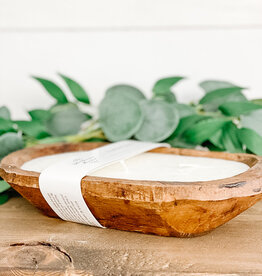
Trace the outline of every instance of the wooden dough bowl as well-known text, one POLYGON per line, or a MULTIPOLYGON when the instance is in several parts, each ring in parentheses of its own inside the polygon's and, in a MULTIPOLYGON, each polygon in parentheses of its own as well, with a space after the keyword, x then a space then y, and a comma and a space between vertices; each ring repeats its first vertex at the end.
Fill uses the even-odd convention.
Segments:
MULTIPOLYGON (((216 152, 207 152, 187 149, 167 148, 159 148, 151 151, 151 152, 203 157, 218 158, 243 162, 250 167, 247 171, 236 176, 219 180, 195 182, 142 181, 85 176, 81 182, 82 193, 86 203, 97 220, 104 226, 108 228, 154 234, 165 236, 190 237, 204 234, 227 222, 254 204, 262 198, 262 157, 246 154, 235 154, 216 152)), ((12 153, 3 159, 1 163, 0 174, 6 181, 26 199, 49 216, 58 217, 44 199, 39 189, 39 173, 20 169, 23 163, 37 157, 72 151, 88 150, 105 145, 105 143, 82 143, 78 144, 65 143, 61 144, 42 145, 25 149, 12 153)))

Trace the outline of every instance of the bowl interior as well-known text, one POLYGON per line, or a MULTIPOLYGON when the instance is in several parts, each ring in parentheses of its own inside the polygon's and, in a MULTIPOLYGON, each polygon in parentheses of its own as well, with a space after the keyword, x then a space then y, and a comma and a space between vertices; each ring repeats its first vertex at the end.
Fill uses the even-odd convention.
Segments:
MULTIPOLYGON (((246 172, 230 177, 216 180, 206 181, 194 181, 190 182, 176 181, 166 181, 136 180, 124 179, 108 178, 97 176, 87 176, 82 179, 82 186, 99 185, 103 185, 107 183, 109 194, 114 186, 116 189, 131 190, 146 189, 148 193, 152 193, 152 188, 161 190, 162 197, 169 198, 173 197, 186 199, 209 200, 218 200, 233 197, 237 197, 253 195, 261 192, 261 186, 262 164, 261 157, 248 154, 233 154, 221 152, 210 152, 187 149, 169 148, 160 148, 149 151, 153 153, 162 153, 189 156, 215 158, 235 161, 244 163, 250 167, 246 172)), ((40 174, 37 172, 23 170, 21 167, 24 163, 38 157, 60 153, 77 151, 90 150, 104 145, 107 143, 82 143, 78 144, 64 143, 65 144, 42 145, 30 148, 24 149, 9 155, 2 160, 0 172, 4 179, 17 185, 21 185, 38 187, 38 178, 40 174), (21 177, 27 178, 21 182, 21 177)), ((158 199, 161 200, 161 195, 158 199)))

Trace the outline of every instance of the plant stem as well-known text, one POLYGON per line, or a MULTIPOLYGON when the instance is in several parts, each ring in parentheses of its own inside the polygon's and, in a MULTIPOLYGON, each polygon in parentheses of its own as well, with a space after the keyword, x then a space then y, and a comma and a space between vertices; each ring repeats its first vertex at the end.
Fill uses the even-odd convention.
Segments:
POLYGON ((74 143, 83 142, 89 139, 94 138, 98 138, 106 140, 106 138, 102 130, 99 128, 100 129, 91 130, 87 132, 81 133, 74 135, 65 136, 57 137, 48 137, 43 139, 37 140, 31 140, 31 139, 26 141, 26 147, 35 146, 33 145, 42 144, 47 144, 61 142, 69 142, 74 143))
POLYGON ((97 138, 106 139, 106 136, 105 138, 104 134, 101 129, 98 129, 87 133, 79 134, 75 135, 67 136, 64 137, 67 142, 77 143, 78 142, 82 142, 92 138, 97 138))

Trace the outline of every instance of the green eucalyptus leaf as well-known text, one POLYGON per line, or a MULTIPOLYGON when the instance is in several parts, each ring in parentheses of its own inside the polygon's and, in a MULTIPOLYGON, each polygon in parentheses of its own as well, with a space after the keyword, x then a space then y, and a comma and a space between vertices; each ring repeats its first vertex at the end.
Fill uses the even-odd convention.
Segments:
POLYGON ((240 86, 235 85, 230 82, 225 81, 213 80, 208 80, 206 81, 200 82, 199 85, 206 93, 208 93, 212 91, 225 88, 238 87, 240 86))
POLYGON ((177 99, 176 101, 176 96, 171 92, 166 92, 166 93, 154 95, 153 98, 153 99, 160 100, 164 101, 168 103, 176 103, 177 99))
POLYGON ((238 137, 242 144, 244 144, 248 150, 249 150, 253 153, 258 155, 262 155, 262 136, 260 135, 255 131, 251 129, 245 128, 243 128, 238 130, 238 137))
POLYGON ((45 124, 48 132, 54 136, 64 136, 71 135, 75 134, 79 132, 82 124, 85 120, 86 122, 86 117, 84 113, 82 113, 79 109, 70 107, 68 108, 60 109, 57 111, 52 113, 48 120, 47 120, 45 124))
POLYGON ((193 149, 197 146, 194 144, 192 144, 187 142, 181 137, 177 137, 171 140, 168 139, 166 142, 170 144, 172 147, 179 148, 186 148, 193 149))
POLYGON ((178 103, 173 103, 173 105, 176 110, 179 114, 179 117, 182 118, 195 114, 196 114, 196 110, 192 106, 184 104, 178 103))
POLYGON ((208 119, 202 120, 187 130, 184 135, 185 135, 186 141, 192 143, 197 144, 201 144, 205 141, 210 139, 209 138, 213 135, 221 128, 222 128, 227 121, 223 118, 210 118, 208 119))
POLYGON ((216 146, 212 143, 210 141, 206 141, 202 144, 203 146, 203 147, 207 148, 211 151, 221 152, 225 150, 223 149, 222 149, 216 146))
POLYGON ((135 87, 128 85, 122 84, 120 85, 116 85, 111 87, 106 90, 106 97, 114 97, 118 96, 120 97, 124 96, 128 98, 137 102, 141 101, 141 100, 145 99, 145 97, 143 93, 138 89, 135 87))
POLYGON ((171 139, 171 140, 179 136, 183 135, 185 131, 193 126, 198 122, 202 120, 208 118, 202 115, 194 114, 195 115, 190 115, 182 118, 179 122, 178 126, 177 127, 173 133, 168 139, 168 140, 171 139))
POLYGON ((10 189, 11 186, 5 181, 4 180, 0 180, 0 194, 10 189))
POLYGON ((181 80, 185 78, 184 77, 178 76, 173 76, 175 77, 170 77, 161 79, 157 81, 154 85, 153 89, 153 94, 155 95, 159 95, 167 93, 172 92, 171 89, 173 86, 181 80))
POLYGON ((33 120, 39 121, 43 123, 49 118, 51 114, 50 115, 50 111, 42 109, 35 109, 33 110, 32 110, 28 112, 30 116, 32 119, 33 120))
POLYGON ((0 106, 0 118, 6 119, 7 120, 11 120, 11 114, 9 110, 6 106, 2 106, 1 108, 0 106))
POLYGON ((64 104, 56 104, 52 106, 49 110, 50 113, 54 113, 67 110, 71 109, 75 109, 79 110, 78 106, 74 103, 68 103, 64 104))
POLYGON ((170 136, 173 133, 177 126, 179 121, 179 115, 173 107, 172 105, 162 101, 152 100, 145 100, 140 103, 140 105, 144 115, 144 120, 141 126, 135 135, 136 139, 140 140, 145 141, 159 142, 164 140, 170 136))
POLYGON ((90 101, 88 96, 86 92, 82 86, 79 83, 72 79, 64 75, 60 74, 59 74, 63 79, 65 81, 74 97, 79 101, 88 104, 90 104, 90 101))
POLYGON ((222 149, 223 150, 225 149, 224 146, 222 139, 223 135, 223 129, 221 128, 217 130, 209 139, 209 140, 212 144, 218 148, 222 149))
POLYGON ((38 77, 33 77, 33 78, 41 83, 41 84, 50 95, 57 100, 58 103, 63 104, 68 102, 68 101, 64 93, 60 87, 58 85, 51 81, 47 79, 45 79, 38 77))
POLYGON ((219 108, 225 115, 232 116, 237 116, 248 113, 248 112, 259 109, 262 109, 262 106, 253 103, 251 102, 246 101, 242 102, 227 102, 221 105, 219 108))
POLYGON ((46 128, 41 122, 37 121, 15 121, 13 122, 17 125, 19 130, 20 130, 25 134, 31 137, 33 137, 39 139, 44 138, 50 136, 46 128))
POLYGON ((199 103, 202 104, 205 111, 216 111, 220 105, 221 105, 226 102, 242 102, 247 100, 241 91, 243 89, 239 87, 232 87, 230 88, 224 88, 215 90, 208 93, 201 99, 199 103))
POLYGON ((233 153, 242 153, 244 152, 243 147, 238 137, 238 128, 232 122, 228 122, 228 123, 224 125, 223 129, 222 142, 226 151, 233 153))
POLYGON ((24 143, 22 139, 18 134, 14 133, 6 133, 0 136, 0 159, 1 159, 7 155, 12 152, 23 148, 24 147, 24 143))
POLYGON ((0 205, 1 205, 7 202, 9 198, 9 195, 6 193, 2 193, 4 194, 0 194, 0 205))
POLYGON ((255 131, 260 135, 262 136, 262 110, 260 109, 258 110, 253 111, 248 114, 242 115, 240 118, 240 122, 242 127, 247 128, 249 128, 255 131))
POLYGON ((143 115, 140 107, 137 101, 128 96, 113 92, 109 92, 99 105, 99 121, 102 129, 106 136, 108 140, 113 142, 128 139, 132 137, 137 131, 140 127, 143 121, 143 115))
POLYGON ((6 132, 13 131, 13 123, 9 120, 5 120, 7 119, 0 118, 0 135, 6 132))

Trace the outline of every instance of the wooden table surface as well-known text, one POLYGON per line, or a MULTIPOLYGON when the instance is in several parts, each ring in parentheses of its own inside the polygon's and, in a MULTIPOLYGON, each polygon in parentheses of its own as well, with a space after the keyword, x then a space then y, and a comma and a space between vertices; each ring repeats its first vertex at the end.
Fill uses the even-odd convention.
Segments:
POLYGON ((262 202, 260 202, 225 225, 202 237, 190 238, 178 238, 162 237, 114 230, 97 228, 63 221, 59 219, 50 218, 43 215, 21 197, 15 197, 5 204, 0 206, 0 275, 143 275, 262 275, 262 202))

